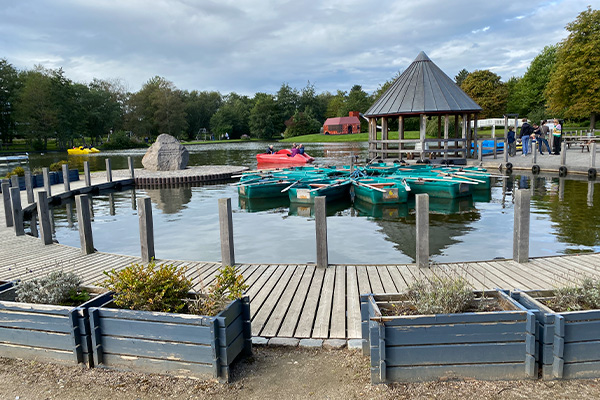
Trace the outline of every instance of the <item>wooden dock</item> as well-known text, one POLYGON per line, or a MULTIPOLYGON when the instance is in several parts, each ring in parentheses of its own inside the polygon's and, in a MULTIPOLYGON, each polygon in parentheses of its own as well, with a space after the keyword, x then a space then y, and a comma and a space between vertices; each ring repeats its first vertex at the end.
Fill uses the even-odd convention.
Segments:
MULTIPOLYGON (((586 276, 600 277, 600 253, 589 254, 534 258, 528 263, 521 264, 508 260, 438 264, 428 268, 419 268, 412 264, 390 265, 331 265, 326 268, 319 268, 312 264, 237 264, 249 285, 248 294, 251 300, 252 336, 334 339, 348 339, 361 338, 359 295, 367 293, 394 293, 403 291, 411 282, 420 277, 462 275, 477 289, 540 289, 577 281, 586 276)), ((134 262, 140 262, 142 258, 98 252, 83 256, 80 249, 59 244, 43 245, 40 239, 30 236, 15 236, 13 228, 6 228, 4 213, 0 214, 0 280, 29 279, 43 276, 54 270, 72 271, 80 275, 86 284, 95 285, 104 278, 103 271, 122 268, 134 262)), ((156 260, 185 267, 197 290, 212 283, 221 265, 217 262, 212 263, 176 260, 156 260)), ((53 185, 53 195, 62 192, 62 185, 53 185)), ((75 181, 71 185, 72 191, 84 183, 75 181)), ((27 206, 25 192, 21 192, 23 204, 27 206)), ((91 184, 100 184, 101 179, 93 178, 91 184)))

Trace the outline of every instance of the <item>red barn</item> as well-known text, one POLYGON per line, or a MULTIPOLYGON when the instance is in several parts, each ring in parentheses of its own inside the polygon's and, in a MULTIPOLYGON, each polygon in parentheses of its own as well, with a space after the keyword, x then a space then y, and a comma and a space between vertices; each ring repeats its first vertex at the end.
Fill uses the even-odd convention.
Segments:
POLYGON ((359 111, 350 111, 348 117, 342 117, 328 118, 325 122, 323 126, 323 132, 326 134, 345 134, 360 133, 360 128, 359 111))

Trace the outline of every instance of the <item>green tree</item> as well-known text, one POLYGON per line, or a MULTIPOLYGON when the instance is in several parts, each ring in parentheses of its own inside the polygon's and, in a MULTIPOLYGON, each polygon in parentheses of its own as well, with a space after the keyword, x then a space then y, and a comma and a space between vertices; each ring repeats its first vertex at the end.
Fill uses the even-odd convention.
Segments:
POLYGON ((95 79, 88 85, 88 91, 84 93, 81 99, 82 106, 85 111, 85 123, 87 134, 92 138, 92 142, 98 142, 102 135, 107 133, 111 130, 116 131, 121 127, 122 121, 122 102, 124 102, 123 93, 118 91, 111 82, 95 79))
POLYGON ((569 32, 568 37, 559 44, 556 56, 556 65, 550 77, 545 94, 551 111, 557 114, 561 114, 566 117, 582 118, 590 116, 590 127, 595 127, 596 114, 600 112, 600 54, 600 10, 593 10, 588 6, 587 10, 579 14, 577 18, 565 27, 569 32))
POLYGON ((52 83, 50 79, 39 70, 27 71, 20 74, 23 82, 23 87, 17 100, 15 108, 16 112, 16 120, 19 125, 19 129, 30 144, 36 149, 45 150, 47 146, 48 139, 53 137, 58 127, 58 111, 56 108, 52 93, 52 83))
POLYGON ((252 101, 246 96, 242 96, 232 92, 226 96, 224 101, 219 109, 211 118, 210 123, 211 131, 219 137, 227 132, 233 138, 238 138, 245 134, 250 134, 249 123, 249 119, 250 111, 254 105, 252 101))
POLYGON ((256 93, 254 106, 250 112, 249 119, 249 124, 251 135, 263 139, 269 139, 281 132, 281 121, 280 113, 273 95, 262 93, 256 93))
POLYGON ((218 92, 210 92, 206 91, 200 92, 194 90, 190 93, 184 92, 184 98, 187 124, 188 122, 187 136, 189 140, 195 139, 202 129, 210 130, 210 119, 217 111, 223 102, 221 94, 218 92))
POLYGON ((291 120, 291 124, 287 127, 284 133, 284 137, 288 138, 290 137, 318 133, 321 126, 321 123, 312 115, 312 111, 310 107, 306 107, 304 112, 297 111, 294 115, 291 120))
POLYGON ((476 102, 481 106, 483 110, 481 114, 481 118, 491 118, 503 115, 505 111, 508 95, 506 85, 500 81, 500 76, 488 70, 476 70, 468 75, 462 83, 461 88, 476 102))
MULTIPOLYGON (((370 107, 374 101, 372 99, 362 88, 360 85, 354 85, 349 92, 344 105, 343 109, 342 114, 337 116, 348 116, 350 111, 357 111, 363 113, 367 111, 370 107)), ((368 129, 368 123, 365 119, 361 119, 361 132, 366 132, 368 129)))
POLYGON ((18 72, 12 65, 8 63, 6 59, 0 59, 0 138, 3 144, 11 143, 16 131, 15 120, 15 115, 14 105, 18 95, 18 91, 21 85, 20 84, 18 72))
POLYGON ((276 104, 280 111, 282 120, 285 120, 289 118, 294 115, 299 106, 299 101, 300 97, 298 92, 295 88, 291 88, 288 83, 283 83, 278 91, 276 95, 276 104))
POLYGON ((455 77, 455 81, 458 86, 461 86, 462 84, 469 74, 469 72, 465 69, 463 67, 463 69, 459 71, 457 75, 455 77))
POLYGON ((380 84, 375 92, 371 96, 373 103, 379 99, 393 84, 401 75, 401 71, 397 71, 394 76, 382 84, 380 84))
POLYGON ((520 93, 520 83, 522 79, 521 77, 515 77, 513 76, 505 83, 508 94, 507 95, 506 113, 524 115, 526 114, 525 108, 523 104, 523 98, 520 93))
POLYGON ((337 93, 330 98, 327 107, 326 114, 326 118, 342 116, 345 111, 345 105, 347 94, 345 91, 338 90, 337 93))
POLYGON ((151 103, 154 109, 154 121, 159 134, 166 133, 178 138, 183 138, 187 129, 187 125, 184 100, 181 91, 177 90, 173 83, 164 80, 159 86, 159 90, 155 91, 151 94, 151 103))

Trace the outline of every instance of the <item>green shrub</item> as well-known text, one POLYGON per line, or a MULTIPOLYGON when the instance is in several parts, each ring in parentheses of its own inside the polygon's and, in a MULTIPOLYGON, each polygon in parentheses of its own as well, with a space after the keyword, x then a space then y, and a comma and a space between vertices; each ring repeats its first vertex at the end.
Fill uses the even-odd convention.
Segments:
POLYGON ((547 305, 554 310, 559 312, 595 309, 600 309, 600 279, 596 280, 589 278, 584 278, 579 285, 562 287, 555 289, 555 297, 546 301, 547 305))
POLYGON ((68 161, 64 160, 62 160, 55 163, 50 164, 49 169, 49 170, 54 172, 58 172, 62 171, 62 165, 65 164, 68 166, 68 161))
POLYGON ((126 132, 122 131, 118 131, 111 135, 110 140, 102 145, 101 148, 105 150, 118 150, 123 149, 138 148, 147 147, 147 145, 138 141, 138 140, 134 138, 130 138, 126 132))
POLYGON ((195 300, 191 301, 188 305, 190 313, 202 315, 214 316, 224 309, 229 302, 242 297, 243 293, 248 287, 244 282, 244 278, 239 272, 237 268, 230 266, 225 266, 219 270, 215 283, 209 288, 207 296, 197 296, 195 300))
POLYGON ((466 311, 472 307, 475 296, 468 282, 463 277, 453 277, 449 278, 434 278, 420 280, 409 285, 407 293, 408 299, 419 314, 431 314, 460 313, 466 311))
POLYGON ((7 173, 6 178, 9 178, 14 175, 22 177, 25 175, 25 171, 23 167, 17 166, 19 167, 16 167, 11 171, 7 173))
POLYGON ((178 268, 172 265, 163 264, 159 266, 153 261, 146 265, 133 263, 124 269, 119 271, 113 270, 103 272, 108 278, 100 285, 114 292, 114 302, 118 307, 126 309, 165 312, 182 312, 186 306, 185 300, 192 287, 191 281, 185 276, 186 268, 178 268))
POLYGON ((84 290, 80 290, 81 279, 75 274, 71 272, 56 271, 51 273, 47 276, 42 278, 33 279, 29 281, 20 282, 16 288, 17 301, 30 303, 62 305, 78 305, 88 300, 90 297, 88 292, 84 290))

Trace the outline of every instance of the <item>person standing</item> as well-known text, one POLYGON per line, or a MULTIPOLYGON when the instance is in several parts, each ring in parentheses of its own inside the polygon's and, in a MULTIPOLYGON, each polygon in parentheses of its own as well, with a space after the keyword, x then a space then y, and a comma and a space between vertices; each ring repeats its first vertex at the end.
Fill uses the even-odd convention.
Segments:
POLYGON ((509 131, 507 132, 508 152, 509 156, 515 156, 516 154, 516 139, 514 129, 515 128, 511 126, 510 128, 509 126, 509 131))
POLYGON ((549 155, 552 151, 552 150, 547 140, 547 139, 549 132, 549 128, 547 125, 547 120, 543 120, 541 125, 539 129, 539 134, 538 139, 540 154, 544 155, 543 154, 543 148, 542 143, 544 144, 547 149, 549 155))
POLYGON ((523 118, 522 121, 523 123, 521 129, 522 152, 525 157, 529 152, 530 137, 533 132, 533 128, 531 126, 527 121, 527 118, 523 118))
POLYGON ((560 155, 561 145, 562 132, 562 128, 561 125, 557 119, 554 119, 553 138, 553 154, 558 155, 560 155))

